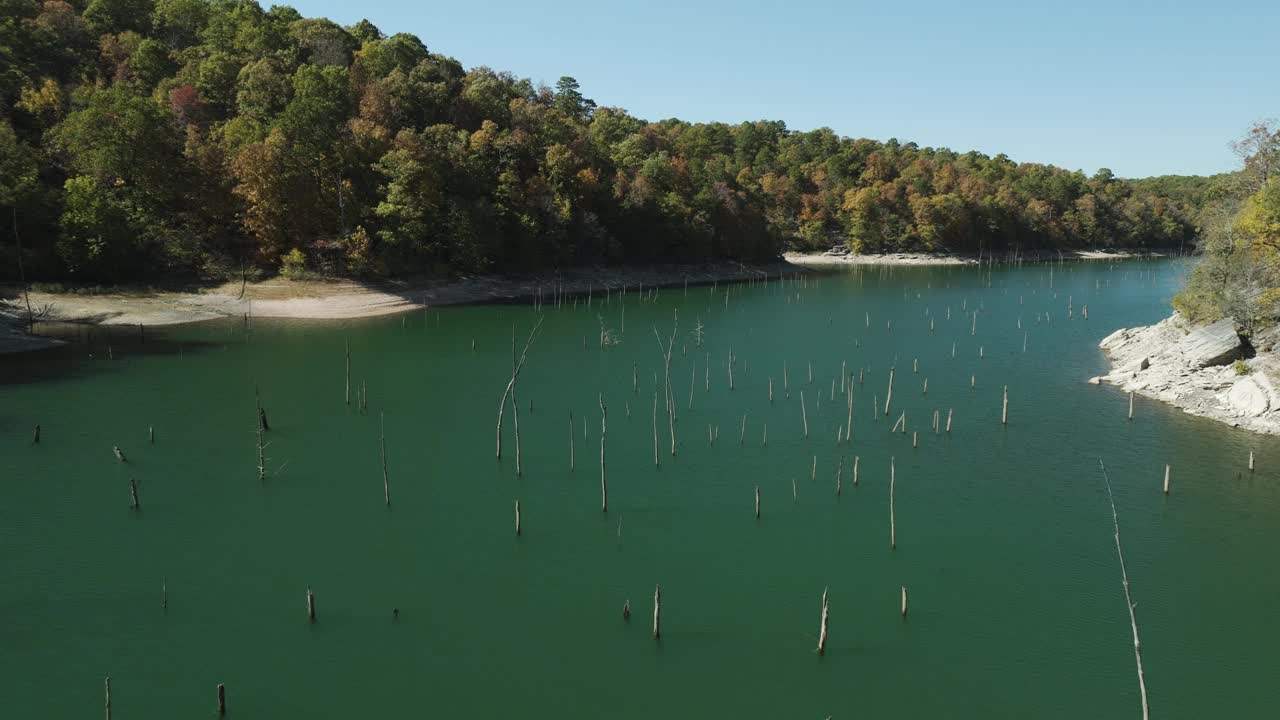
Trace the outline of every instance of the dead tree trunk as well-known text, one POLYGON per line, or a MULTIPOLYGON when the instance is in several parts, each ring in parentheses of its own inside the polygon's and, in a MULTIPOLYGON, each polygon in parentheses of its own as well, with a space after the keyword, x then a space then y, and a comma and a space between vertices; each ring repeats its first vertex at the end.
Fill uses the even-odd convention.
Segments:
POLYGON ((808 436, 807 413, 806 408, 804 391, 802 390, 800 395, 801 399, 802 410, 803 432, 805 438, 809 437, 808 436))
POLYGON ((529 349, 535 341, 544 318, 540 317, 531 331, 517 363, 515 356, 515 330, 513 325, 512 345, 513 363, 512 375, 501 398, 496 428, 496 457, 501 458, 502 446, 502 423, 508 396, 513 393, 518 377, 526 362, 529 349))
POLYGON ((829 614, 828 610, 827 589, 824 589, 821 606, 820 629, 817 651, 819 655, 824 655, 828 634, 828 624, 829 614))
POLYGON ((676 456, 676 444, 674 432, 675 406, 670 377, 670 365, 674 341, 678 327, 678 320, 673 322, 673 331, 664 349, 662 340, 655 326, 653 330, 660 347, 660 353, 664 362, 664 386, 665 404, 669 421, 670 443, 670 451, 672 456, 676 456))
POLYGON ((894 369, 892 367, 890 370, 888 388, 885 405, 884 406, 884 415, 887 416, 889 415, 890 404, 891 400, 893 387, 894 369))
POLYGON ((653 638, 657 641, 660 637, 660 616, 661 598, 660 585, 655 585, 653 621, 653 638))
POLYGON ((1136 605, 1132 599, 1128 577, 1121 546, 1117 514, 1107 472, 1100 458, 1099 462, 1107 489, 1109 502, 1113 515, 1114 537, 1122 573, 1122 582, 1131 623, 1141 702, 1143 720, 1148 720, 1149 712, 1138 627, 1136 623, 1135 609, 1136 605))
POLYGON ((607 512, 607 491, 606 468, 606 435, 607 427, 606 423, 607 413, 605 404, 603 401, 603 395, 598 395, 598 401, 601 412, 600 460, 601 476, 602 504, 602 512, 607 512))
POLYGON ((891 456, 891 472, 890 495, 890 504, 889 502, 890 514, 891 544, 891 549, 896 549, 896 523, 894 510, 895 492, 895 475, 894 460, 891 456))
POLYGON ((385 413, 380 413, 380 454, 382 474, 384 482, 384 502, 388 508, 390 504, 389 495, 389 483, 385 442, 385 413))

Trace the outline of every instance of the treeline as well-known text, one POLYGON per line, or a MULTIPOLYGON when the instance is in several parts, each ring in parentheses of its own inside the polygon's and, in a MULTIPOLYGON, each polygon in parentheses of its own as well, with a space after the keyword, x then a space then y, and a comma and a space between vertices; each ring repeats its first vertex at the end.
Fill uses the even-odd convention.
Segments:
POLYGON ((386 35, 366 20, 347 28, 276 5, 267 11, 249 0, 0 0, 0 205, 8 210, 0 272, 14 274, 19 244, 28 276, 110 281, 182 276, 228 277, 250 270, 366 275, 453 271, 523 271, 591 263, 773 259, 785 246, 818 249, 846 243, 856 251, 1002 251, 1061 246, 1178 246, 1196 232, 1184 202, 1151 185, 996 157, 838 136, 828 129, 794 133, 778 122, 692 124, 675 120, 648 123, 617 108, 597 107, 568 76, 551 89, 486 67, 467 69, 408 34, 386 35))
POLYGON ((1232 174, 1216 176, 1206 185, 1196 188, 1189 185, 1183 187, 1201 195, 1197 221, 1202 228, 1201 257, 1182 292, 1174 298, 1174 307, 1194 322, 1206 322, 1231 317, 1246 335, 1280 323, 1280 123, 1257 123, 1232 145, 1241 162, 1241 169, 1232 174))

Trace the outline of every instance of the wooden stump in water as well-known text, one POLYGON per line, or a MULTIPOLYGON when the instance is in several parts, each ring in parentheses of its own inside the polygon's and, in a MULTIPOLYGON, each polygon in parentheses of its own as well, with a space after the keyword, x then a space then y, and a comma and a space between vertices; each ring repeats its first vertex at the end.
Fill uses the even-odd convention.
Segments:
MULTIPOLYGON (((385 413, 380 413, 380 451, 381 467, 384 484, 384 502, 386 507, 390 506, 389 491, 389 479, 388 475, 385 442, 385 413)), ((519 454, 517 449, 517 468, 519 454)))
POLYGON ((657 392, 655 388, 654 396, 652 417, 654 457, 655 467, 660 466, 659 443, 657 425, 657 392))
POLYGON ((894 368, 890 368, 888 388, 886 400, 884 407, 884 414, 887 418, 889 411, 892 394, 894 373, 894 368))
POLYGON ((809 432, 808 434, 807 413, 805 403, 805 397, 803 389, 801 392, 802 415, 803 427, 803 436, 807 439, 809 432))
POLYGON ((894 509, 895 489, 895 475, 894 458, 891 456, 891 472, 890 495, 890 501, 889 505, 890 513, 891 549, 896 549, 896 525, 894 509))
POLYGON ((661 600, 660 585, 655 585, 653 620, 653 638, 656 640, 660 639, 660 612, 661 600))
POLYGON ((598 396, 598 401, 601 412, 600 460, 601 474, 602 506, 602 512, 607 512, 607 492, 606 469, 606 435, 607 428, 606 423, 607 413, 602 394, 598 396))
POLYGON ((257 471, 260 482, 265 480, 265 461, 264 452, 265 446, 263 442, 262 430, 260 426, 256 433, 256 447, 258 460, 257 471))
POLYGON ((820 631, 817 650, 820 656, 825 654, 825 650, 828 634, 828 624, 829 614, 828 609, 827 588, 824 589, 821 606, 820 631))

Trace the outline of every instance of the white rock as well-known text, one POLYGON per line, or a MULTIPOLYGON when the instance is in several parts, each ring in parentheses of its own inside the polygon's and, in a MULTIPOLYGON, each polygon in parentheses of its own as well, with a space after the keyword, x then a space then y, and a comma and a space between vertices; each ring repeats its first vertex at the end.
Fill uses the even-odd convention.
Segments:
POLYGON ((1226 401, 1231 409, 1247 416, 1257 416, 1266 412, 1269 408, 1270 403, 1266 392, 1252 379, 1247 377, 1234 383, 1226 393, 1226 401))

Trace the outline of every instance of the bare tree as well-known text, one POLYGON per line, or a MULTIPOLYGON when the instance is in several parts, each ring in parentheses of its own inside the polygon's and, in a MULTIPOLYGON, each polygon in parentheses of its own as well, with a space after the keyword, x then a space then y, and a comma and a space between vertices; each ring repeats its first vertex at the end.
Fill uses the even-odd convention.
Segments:
POLYGON ((1230 143, 1230 147, 1241 161, 1242 167, 1241 178, 1245 184, 1244 191, 1248 195, 1259 190, 1268 179, 1280 173, 1280 124, 1274 119, 1265 119, 1253 124, 1242 137, 1230 143))

